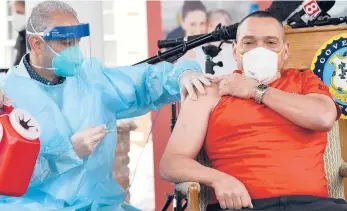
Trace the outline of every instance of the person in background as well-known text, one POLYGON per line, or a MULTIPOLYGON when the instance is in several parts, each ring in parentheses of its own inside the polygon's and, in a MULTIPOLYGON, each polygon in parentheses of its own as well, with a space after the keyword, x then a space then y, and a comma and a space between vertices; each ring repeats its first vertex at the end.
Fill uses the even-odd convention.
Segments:
POLYGON ((14 30, 18 32, 18 34, 14 48, 16 51, 16 56, 14 61, 14 65, 18 65, 20 62, 22 58, 26 53, 26 32, 25 27, 26 23, 25 10, 25 1, 14 1, 12 4, 13 15, 12 16, 12 26, 14 30))
POLYGON ((190 36, 202 34, 206 33, 207 29, 207 13, 206 8, 202 2, 200 1, 185 1, 182 8, 182 27, 185 32, 185 36, 190 36))
POLYGON ((176 28, 168 34, 166 39, 175 39, 179 37, 182 37, 196 35, 206 33, 207 27, 207 13, 206 8, 202 2, 200 1, 184 1, 182 8, 181 14, 181 26, 176 28))
POLYGON ((208 19, 208 25, 207 23, 208 29, 208 33, 212 32, 216 27, 219 23, 220 24, 223 26, 227 26, 232 24, 232 20, 231 16, 226 10, 222 9, 217 9, 209 12, 207 17, 208 19))
MULTIPOLYGON (((215 75, 218 76, 230 74, 237 69, 237 64, 233 56, 232 44, 224 42, 221 47, 222 51, 212 60, 215 62, 223 61, 223 67, 214 66, 215 75)), ((226 10, 222 9, 217 9, 212 11, 208 12, 207 19, 207 33, 210 33, 215 30, 216 27, 219 23, 223 26, 228 26, 232 24, 232 19, 230 15, 226 10)), ((198 64, 202 67, 205 67, 206 56, 203 50, 202 51, 202 46, 199 46, 187 53, 183 58, 195 59, 198 64)), ((203 46, 210 45, 219 46, 221 42, 212 42, 203 46)), ((203 72, 207 73, 206 72, 205 68, 203 68, 203 72)))
MULTIPOLYGON (((215 57, 214 57, 213 61, 216 62, 222 61, 223 63, 223 67, 214 66, 215 75, 218 76, 225 75, 233 73, 233 71, 237 69, 237 65, 236 61, 233 56, 233 52, 231 43, 226 43, 224 42, 221 47, 222 51, 215 57)), ((216 26, 221 23, 221 26, 228 26, 232 24, 232 19, 230 15, 226 10, 222 9, 217 9, 212 11, 208 12, 208 33, 210 33, 215 30, 216 26)), ((197 48, 196 51, 197 56, 196 59, 199 64, 203 67, 205 66, 205 55, 201 48, 197 48)), ((214 43, 209 43, 209 45, 214 45, 218 47, 219 46, 221 42, 212 42, 214 43)))
MULTIPOLYGON (((198 35, 207 33, 207 13, 206 8, 202 2, 200 1, 186 1, 183 3, 182 12, 182 17, 181 24, 182 22, 182 27, 185 33, 181 37, 198 35)), ((192 49, 185 53, 181 58, 182 59, 196 59, 196 49, 192 49)), ((174 37, 172 38, 167 38, 170 39, 174 39, 178 37, 174 37)), ((204 64, 200 67, 204 67, 204 64)))
POLYGON ((179 26, 175 28, 171 31, 170 31, 166 37, 166 39, 175 39, 180 37, 184 37, 185 35, 185 33, 182 27, 183 26, 179 26))

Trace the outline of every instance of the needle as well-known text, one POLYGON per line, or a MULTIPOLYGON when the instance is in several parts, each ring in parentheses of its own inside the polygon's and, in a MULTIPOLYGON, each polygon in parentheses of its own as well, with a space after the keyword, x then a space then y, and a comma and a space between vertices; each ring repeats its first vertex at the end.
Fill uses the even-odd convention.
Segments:
POLYGON ((112 129, 110 130, 106 130, 106 133, 118 132, 117 131, 116 129, 112 129))

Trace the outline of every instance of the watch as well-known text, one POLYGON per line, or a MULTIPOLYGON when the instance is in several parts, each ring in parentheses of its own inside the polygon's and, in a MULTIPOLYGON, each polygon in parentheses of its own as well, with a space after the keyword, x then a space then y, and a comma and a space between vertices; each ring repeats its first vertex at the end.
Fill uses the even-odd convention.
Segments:
POLYGON ((259 84, 256 86, 256 90, 255 101, 256 103, 261 104, 262 102, 263 95, 268 91, 269 87, 267 85, 263 84, 259 84))

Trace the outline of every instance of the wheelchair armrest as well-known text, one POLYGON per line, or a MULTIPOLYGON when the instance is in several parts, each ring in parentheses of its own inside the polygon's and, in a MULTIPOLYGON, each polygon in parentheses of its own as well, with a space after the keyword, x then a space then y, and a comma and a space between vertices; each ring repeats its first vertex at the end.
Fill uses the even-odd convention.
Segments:
POLYGON ((340 167, 339 170, 339 174, 341 178, 347 178, 347 164, 344 162, 343 162, 340 167))
POLYGON ((197 189, 198 194, 200 191, 200 184, 196 182, 185 182, 181 183, 176 183, 174 187, 176 191, 178 191, 182 193, 186 193, 185 194, 189 192, 189 189, 190 191, 193 187, 193 189, 197 189))
POLYGON ((184 182, 182 183, 178 183, 174 185, 175 190, 187 195, 188 201, 188 207, 187 205, 188 211, 198 211, 200 210, 199 205, 200 201, 199 203, 200 184, 196 182, 184 182))

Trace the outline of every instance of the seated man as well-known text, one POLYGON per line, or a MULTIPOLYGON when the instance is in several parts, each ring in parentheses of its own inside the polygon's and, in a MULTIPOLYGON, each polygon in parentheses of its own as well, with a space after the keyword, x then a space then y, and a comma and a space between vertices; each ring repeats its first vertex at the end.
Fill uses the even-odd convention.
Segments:
POLYGON ((309 70, 303 72, 293 69, 282 70, 284 61, 288 58, 289 45, 285 40, 283 27, 279 21, 268 13, 263 11, 251 14, 242 21, 239 26, 236 41, 232 47, 240 71, 215 81, 221 84, 210 87, 207 95, 200 96, 198 101, 187 100, 183 103, 177 123, 161 161, 160 170, 162 178, 174 183, 189 181, 195 181, 214 188, 214 196, 207 210, 238 209, 272 211, 308 211, 347 210, 347 205, 344 200, 328 198, 327 182, 325 173, 323 156, 327 142, 327 132, 332 129, 335 121, 340 115, 340 111, 334 102, 326 86, 309 70), (205 167, 194 160, 202 146, 212 164, 212 168, 205 167))

